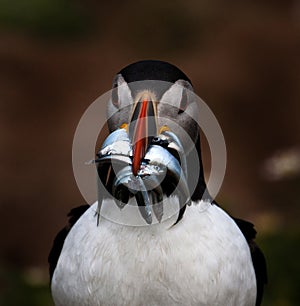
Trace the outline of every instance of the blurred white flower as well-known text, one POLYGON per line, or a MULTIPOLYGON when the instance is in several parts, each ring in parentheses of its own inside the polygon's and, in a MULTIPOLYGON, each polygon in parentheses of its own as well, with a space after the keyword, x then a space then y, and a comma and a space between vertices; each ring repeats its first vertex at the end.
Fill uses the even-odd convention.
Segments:
POLYGON ((269 158, 263 163, 262 172, 264 177, 269 180, 278 180, 295 177, 300 175, 300 147, 295 147, 284 150, 277 151, 274 155, 269 158))

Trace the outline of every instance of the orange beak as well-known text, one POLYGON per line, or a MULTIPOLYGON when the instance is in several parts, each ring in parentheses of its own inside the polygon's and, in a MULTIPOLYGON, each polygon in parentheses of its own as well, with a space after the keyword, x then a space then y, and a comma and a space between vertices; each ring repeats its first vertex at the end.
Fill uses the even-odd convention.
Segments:
POLYGON ((152 138, 157 135, 156 110, 156 105, 148 93, 142 94, 142 96, 134 106, 132 116, 129 127, 129 136, 131 140, 133 147, 133 157, 132 170, 134 175, 137 175, 141 165, 141 163, 146 153, 148 147, 151 142, 152 138))

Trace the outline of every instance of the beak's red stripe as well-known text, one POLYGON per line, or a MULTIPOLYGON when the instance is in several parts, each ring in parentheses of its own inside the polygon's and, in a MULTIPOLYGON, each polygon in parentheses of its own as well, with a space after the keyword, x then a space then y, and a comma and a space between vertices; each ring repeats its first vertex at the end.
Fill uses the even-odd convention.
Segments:
POLYGON ((140 168, 141 161, 145 154, 145 152, 147 144, 147 140, 146 136, 147 132, 147 118, 146 120, 147 115, 148 101, 143 99, 141 109, 136 122, 136 126, 135 130, 134 139, 135 139, 134 144, 133 161, 132 170, 134 175, 137 175, 138 171, 140 168))

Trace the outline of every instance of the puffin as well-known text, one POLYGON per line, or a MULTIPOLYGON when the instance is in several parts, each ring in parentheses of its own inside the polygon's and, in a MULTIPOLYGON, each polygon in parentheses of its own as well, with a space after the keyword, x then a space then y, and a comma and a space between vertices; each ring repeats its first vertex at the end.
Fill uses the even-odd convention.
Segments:
POLYGON ((256 306, 261 305, 264 287, 267 282, 266 260, 263 253, 255 242, 256 231, 252 223, 230 216, 207 192, 201 155, 200 126, 191 114, 195 114, 199 111, 191 96, 193 89, 192 81, 178 68, 170 63, 154 60, 144 60, 126 66, 114 77, 112 93, 107 105, 107 122, 110 132, 95 160, 98 176, 98 201, 90 205, 86 204, 72 209, 68 215, 68 223, 56 236, 48 258, 51 292, 56 306, 111 305, 145 305, 256 306), (126 216, 121 218, 127 207, 131 208, 126 216), (191 142, 195 150, 190 149, 191 142))

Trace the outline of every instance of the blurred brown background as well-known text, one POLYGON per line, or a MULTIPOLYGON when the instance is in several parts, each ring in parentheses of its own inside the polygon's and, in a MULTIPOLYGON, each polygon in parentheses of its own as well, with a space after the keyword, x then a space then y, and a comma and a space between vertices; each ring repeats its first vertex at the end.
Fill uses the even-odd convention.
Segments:
MULTIPOLYGON (((141 59, 158 59, 168 61, 178 66, 191 78, 197 94, 210 106, 222 127, 228 149, 228 160, 226 176, 219 198, 220 203, 232 214, 254 222, 259 233, 258 240, 266 254, 269 268, 269 280, 264 305, 299 305, 300 266, 299 262, 300 244, 299 209, 300 195, 300 80, 299 76, 300 32, 300 1, 221 1, 112 1, 22 0, 0 0, 0 99, 1 171, 0 226, 1 238, 0 261, 0 305, 52 305, 49 294, 47 274, 47 256, 55 234, 65 224, 67 212, 74 206, 84 204, 73 177, 71 158, 72 139, 78 122, 85 109, 99 96, 110 89, 113 75, 128 64, 141 59)), ((209 171, 209 150, 203 140, 207 171, 209 171)))

